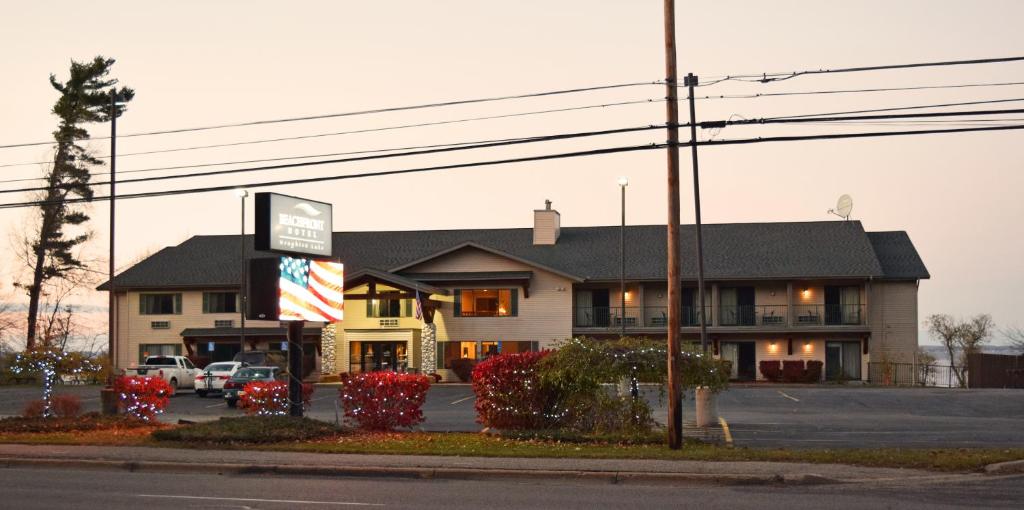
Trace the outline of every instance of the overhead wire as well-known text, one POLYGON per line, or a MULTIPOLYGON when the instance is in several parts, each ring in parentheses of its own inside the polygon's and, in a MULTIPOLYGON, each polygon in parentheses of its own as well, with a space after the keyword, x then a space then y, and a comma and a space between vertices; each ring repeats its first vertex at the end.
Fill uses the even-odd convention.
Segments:
MULTIPOLYGON (((257 167, 177 174, 120 180, 116 181, 118 185, 176 179, 190 178, 274 170, 381 159, 412 156, 515 145, 562 140, 663 129, 661 124, 635 127, 539 136, 520 139, 480 143, 475 145, 466 145, 405 152, 336 159, 300 162, 257 167)), ((0 194, 16 193, 48 190, 49 186, 0 190, 0 194)), ((94 187, 109 185, 111 182, 89 182, 85 186, 94 187)))
MULTIPOLYGON (((253 140, 225 143, 182 147, 136 152, 121 153, 117 154, 117 158, 143 155, 147 155, 249 145, 318 138, 346 135, 407 129, 490 120, 575 111, 640 104, 663 102, 665 99, 649 99, 614 102, 579 106, 484 116, 471 117, 430 122, 397 125, 374 128, 370 128, 295 136, 253 140)), ((23 166, 51 163, 48 161, 7 164, 0 164, 0 168, 6 167, 23 166)), ((94 156, 98 159, 109 159, 110 155, 94 156)))
MULTIPOLYGON (((439 102, 336 113, 272 119, 192 127, 124 134, 120 134, 117 138, 124 138, 214 130, 219 129, 325 119, 414 110, 520 99, 587 92, 658 84, 658 81, 648 81, 584 87, 510 95, 439 102)), ((46 145, 52 145, 54 140, 34 142, 0 145, 0 149, 46 145)), ((110 139, 109 135, 98 137, 76 138, 72 140, 97 140, 110 139)))
POLYGON ((995 82, 993 83, 979 83, 921 86, 895 87, 848 89, 782 92, 768 93, 740 94, 709 95, 694 97, 698 100, 739 99, 752 99, 768 97, 845 94, 856 93, 868 93, 904 91, 931 90, 988 87, 999 87, 1024 85, 1024 82, 995 82))
MULTIPOLYGON (((384 176, 476 167, 501 165, 627 152, 632 152, 659 149, 668 146, 664 143, 654 143, 645 145, 624 146, 505 159, 380 171, 273 181, 254 182, 196 188, 147 192, 118 195, 118 199, 146 198, 223 191, 242 188, 254 188, 384 176)), ((813 140, 826 140, 877 137, 910 136, 928 134, 941 134, 1017 130, 1024 129, 1024 123, 1019 125, 900 131, 884 131, 788 136, 761 137, 741 139, 698 141, 695 145, 702 146, 732 145, 813 140)), ((0 209, 31 207, 61 202, 40 200, 14 203, 0 204, 0 209)), ((80 198, 63 200, 63 203, 78 203, 87 201, 80 198)), ((93 197, 92 201, 109 201, 109 196, 93 197)), ((690 141, 675 144, 679 147, 690 147, 690 141)))

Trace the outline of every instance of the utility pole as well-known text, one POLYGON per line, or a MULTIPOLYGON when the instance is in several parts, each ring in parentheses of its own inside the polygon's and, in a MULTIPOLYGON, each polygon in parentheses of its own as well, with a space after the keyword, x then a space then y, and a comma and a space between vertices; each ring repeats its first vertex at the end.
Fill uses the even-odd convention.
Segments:
POLYGON ((240 285, 240 292, 238 302, 240 309, 240 353, 245 353, 246 332, 247 294, 247 268, 245 244, 245 201, 248 194, 248 190, 239 190, 235 193, 240 198, 241 204, 240 241, 240 252, 242 271, 242 277, 240 285))
POLYGON ((303 339, 304 321, 289 321, 287 331, 288 353, 287 357, 288 365, 288 387, 289 415, 293 417, 303 417, 302 383, 303 361, 303 339))
POLYGON ((696 245, 698 288, 700 312, 699 316, 700 336, 703 355, 707 355, 709 350, 709 342, 707 332, 707 311, 705 303, 705 293, 702 234, 702 227, 699 182, 699 173, 697 147, 694 88, 698 83, 698 77, 689 72, 685 79, 685 83, 688 88, 688 93, 690 120, 690 141, 692 160, 693 186, 694 193, 695 215, 696 245))
POLYGON ((619 178, 618 182, 621 190, 621 214, 620 237, 620 286, 621 304, 622 308, 621 313, 621 329, 620 336, 624 338, 626 335, 626 297, 625 271, 625 236, 626 214, 625 210, 626 202, 626 188, 628 185, 628 179, 624 176, 619 178))
POLYGON ((667 183, 668 195, 667 250, 668 327, 667 336, 668 392, 668 440, 670 449, 680 449, 683 443, 682 430, 682 406, 681 379, 679 369, 680 339, 681 288, 679 253, 680 200, 678 133, 678 111, 675 27, 675 7, 674 0, 664 0, 664 23, 666 83, 667 143, 667 183))

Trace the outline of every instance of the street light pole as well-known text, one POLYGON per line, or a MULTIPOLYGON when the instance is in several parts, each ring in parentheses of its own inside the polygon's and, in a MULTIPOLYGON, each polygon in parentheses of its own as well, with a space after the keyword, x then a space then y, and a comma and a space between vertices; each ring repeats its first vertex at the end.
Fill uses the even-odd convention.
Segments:
POLYGON ((705 303, 705 290, 703 254, 701 209, 696 128, 694 87, 698 84, 698 77, 689 72, 684 81, 688 89, 688 98, 689 102, 691 146, 695 216, 696 246, 699 303, 700 309, 700 337, 703 354, 707 356, 709 349, 709 341, 707 331, 707 311, 705 303))
POLYGON ((628 185, 628 179, 624 176, 617 179, 621 190, 621 215, 620 238, 620 286, 621 304, 622 308, 621 313, 621 336, 626 337, 626 294, 625 271, 625 211, 626 188, 628 185))
POLYGON ((248 190, 239 190, 235 193, 240 198, 241 204, 240 241, 240 252, 242 271, 242 275, 239 298, 240 312, 240 352, 245 352, 246 332, 247 292, 247 270, 245 240, 245 201, 248 194, 248 190))
POLYGON ((109 241, 108 264, 108 358, 109 366, 107 382, 108 386, 112 386, 114 381, 115 353, 115 339, 114 334, 115 324, 115 308, 116 300, 114 279, 115 265, 116 181, 116 130, 117 108, 117 94, 112 89, 110 97, 111 132, 110 139, 110 173, 109 212, 109 241))

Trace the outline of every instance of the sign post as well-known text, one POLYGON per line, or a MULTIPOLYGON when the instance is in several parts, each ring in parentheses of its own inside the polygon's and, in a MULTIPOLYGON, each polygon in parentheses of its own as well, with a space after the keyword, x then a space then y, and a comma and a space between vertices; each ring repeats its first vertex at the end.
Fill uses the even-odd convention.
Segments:
POLYGON ((302 386, 303 368, 303 332, 306 321, 329 323, 343 320, 344 265, 332 261, 332 204, 273 193, 255 193, 255 250, 279 253, 287 256, 272 258, 256 258, 250 261, 248 290, 253 294, 246 311, 252 319, 267 320, 273 318, 287 324, 287 347, 289 416, 303 417, 302 386))
POLYGON ((289 415, 293 417, 303 417, 302 385, 303 367, 303 333, 305 321, 297 320, 288 322, 287 336, 288 340, 288 351, 287 356, 289 380, 288 385, 289 415))

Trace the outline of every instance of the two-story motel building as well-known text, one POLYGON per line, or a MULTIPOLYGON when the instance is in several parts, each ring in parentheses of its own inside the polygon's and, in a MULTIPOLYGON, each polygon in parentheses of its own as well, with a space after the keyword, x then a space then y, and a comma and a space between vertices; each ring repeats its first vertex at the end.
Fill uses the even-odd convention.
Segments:
MULTIPOLYGON (((560 227, 560 213, 549 208, 534 211, 534 228, 424 231, 336 232, 333 238, 334 256, 346 265, 344 321, 331 325, 307 323, 305 343, 306 365, 313 375, 395 369, 437 372, 451 380, 450 364, 457 358, 481 359, 494 353, 544 349, 573 336, 616 337, 623 332, 631 336, 665 337, 667 324, 665 226, 626 226, 624 296, 620 289, 620 227, 560 227)), ((705 225, 706 310, 698 309, 692 226, 681 226, 683 293, 681 316, 683 339, 697 340, 699 322, 706 319, 715 354, 733 361, 734 379, 760 379, 760 360, 811 359, 825 361, 825 378, 866 379, 869 360, 912 361, 918 345, 918 282, 930 276, 908 235, 902 231, 866 232, 859 221, 723 224, 705 225)), ((116 276, 116 366, 126 367, 148 354, 185 353, 204 361, 229 360, 241 347, 239 288, 243 269, 238 236, 197 236, 153 255, 116 276)), ((285 330, 277 322, 247 321, 245 333, 245 350, 284 350, 285 330)), ((253 251, 249 238, 247 257, 270 257, 274 254, 253 251)))

